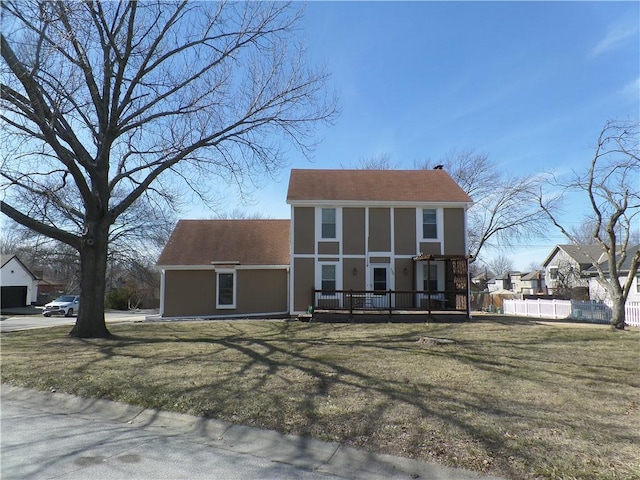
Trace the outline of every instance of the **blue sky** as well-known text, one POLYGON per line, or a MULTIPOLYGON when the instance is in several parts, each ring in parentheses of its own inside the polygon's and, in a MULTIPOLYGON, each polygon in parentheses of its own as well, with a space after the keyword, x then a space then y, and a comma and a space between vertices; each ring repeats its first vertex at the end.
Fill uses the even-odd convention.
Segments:
MULTIPOLYGON (((302 28, 311 64, 323 64, 331 75, 330 87, 338 93, 342 113, 334 126, 317 131, 321 142, 311 163, 294 150, 289 151, 290 168, 340 168, 377 155, 388 155, 402 169, 429 158, 435 161, 451 150, 474 149, 485 154, 512 174, 527 174, 552 170, 561 173, 584 168, 592 155, 592 146, 607 119, 640 117, 640 3, 634 2, 308 2, 302 28)), ((288 218, 290 213, 285 201, 289 169, 282 170, 280 178, 254 193, 255 204, 244 208, 275 218, 288 218)), ((556 243, 565 243, 560 235, 552 235, 523 252, 511 252, 516 267, 524 269, 533 261, 542 261, 556 243)), ((577 206, 569 211, 575 220, 582 216, 577 206)))

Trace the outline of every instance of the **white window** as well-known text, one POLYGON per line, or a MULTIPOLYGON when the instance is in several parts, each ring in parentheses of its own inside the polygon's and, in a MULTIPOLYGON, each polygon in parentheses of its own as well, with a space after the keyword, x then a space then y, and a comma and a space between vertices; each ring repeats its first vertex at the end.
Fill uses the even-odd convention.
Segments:
POLYGON ((234 270, 221 270, 216 272, 216 286, 216 309, 236 309, 236 276, 234 270))
POLYGON ((336 208, 322 208, 321 213, 321 238, 326 239, 336 239, 336 208))
POLYGON ((422 222, 423 239, 438 239, 437 218, 437 209, 423 209, 422 222))
POLYGON ((551 280, 557 280, 558 276, 558 267, 556 266, 551 266, 549 269, 549 275, 551 280))
POLYGON ((321 267, 321 289, 324 294, 332 294, 336 289, 336 264, 323 264, 321 267))
POLYGON ((637 274, 636 279, 636 290, 639 294, 640 292, 640 274, 637 274))
POLYGON ((438 285, 438 268, 437 264, 429 263, 431 264, 423 264, 423 290, 428 291, 435 292, 439 290, 438 285))

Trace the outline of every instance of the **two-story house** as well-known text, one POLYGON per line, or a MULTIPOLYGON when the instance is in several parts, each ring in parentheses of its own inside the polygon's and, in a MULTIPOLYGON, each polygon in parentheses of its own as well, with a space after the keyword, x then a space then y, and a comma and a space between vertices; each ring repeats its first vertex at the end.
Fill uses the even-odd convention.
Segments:
POLYGON ((522 295, 540 295, 545 293, 544 274, 544 270, 535 270, 528 272, 515 272, 511 273, 511 280, 512 290, 516 293, 522 295))
POLYGON ((179 222, 157 263, 162 270, 161 311, 164 317, 191 316, 243 316, 287 313, 291 315, 306 312, 308 307, 345 308, 348 294, 349 302, 361 295, 368 307, 393 308, 419 308, 435 299, 444 307, 455 308, 468 304, 468 296, 466 211, 473 201, 443 169, 410 171, 388 170, 292 170, 287 195, 287 202, 291 207, 291 220, 196 220, 179 222))
MULTIPOLYGON (((292 170, 286 202, 291 205, 292 253, 290 282, 290 312, 304 311, 310 303, 329 305, 337 301, 344 306, 345 299, 332 293, 336 291, 400 291, 405 292, 429 290, 439 293, 442 300, 445 291, 453 290, 451 283, 455 282, 453 264, 448 259, 464 257, 467 251, 466 212, 472 200, 443 169, 412 171, 386 170, 292 170)), ((380 293, 373 306, 388 307, 388 301, 402 303, 391 307, 414 306, 416 298, 405 297, 400 301, 397 295, 388 300, 380 293)))
POLYGON ((600 261, 603 253, 601 247, 597 245, 556 245, 543 263, 545 271, 545 280, 549 295, 552 295, 585 300, 589 298, 589 277, 587 270, 600 261))

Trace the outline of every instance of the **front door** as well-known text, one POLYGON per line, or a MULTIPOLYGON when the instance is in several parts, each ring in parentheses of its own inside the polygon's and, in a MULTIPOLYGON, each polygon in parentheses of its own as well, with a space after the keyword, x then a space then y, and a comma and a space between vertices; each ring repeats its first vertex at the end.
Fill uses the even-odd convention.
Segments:
POLYGON ((388 308, 389 304, 389 297, 387 291, 391 289, 390 278, 390 265, 374 265, 371 266, 370 288, 375 291, 372 299, 373 307, 378 308, 388 308))

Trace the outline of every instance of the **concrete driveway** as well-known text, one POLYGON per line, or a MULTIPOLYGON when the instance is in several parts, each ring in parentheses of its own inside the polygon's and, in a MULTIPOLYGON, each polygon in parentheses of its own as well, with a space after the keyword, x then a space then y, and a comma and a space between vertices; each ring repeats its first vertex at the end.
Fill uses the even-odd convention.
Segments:
MULTIPOLYGON (((45 317, 40 314, 16 315, 9 312, 0 316, 0 333, 5 332, 38 328, 46 328, 56 326, 66 325, 73 326, 76 321, 76 317, 53 316, 49 317, 45 317)), ((145 321, 148 317, 152 317, 158 313, 157 310, 141 310, 137 311, 111 311, 105 312, 106 323, 116 323, 139 322, 145 321)))

